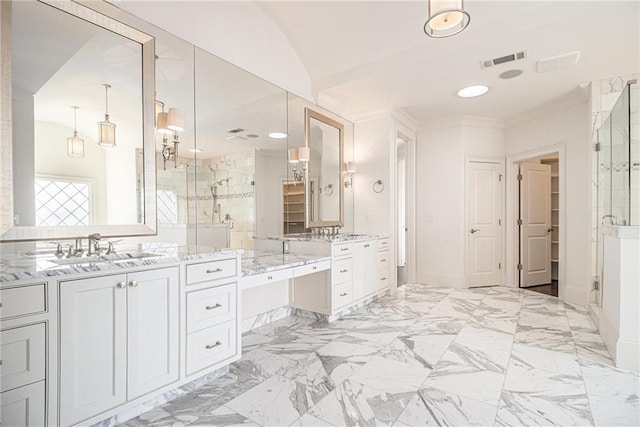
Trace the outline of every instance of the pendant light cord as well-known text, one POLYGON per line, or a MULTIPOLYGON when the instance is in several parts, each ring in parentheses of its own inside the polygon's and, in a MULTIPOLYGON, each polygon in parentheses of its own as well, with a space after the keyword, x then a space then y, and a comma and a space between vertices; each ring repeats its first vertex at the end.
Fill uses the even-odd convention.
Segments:
POLYGON ((105 88, 105 116, 109 117, 108 116, 108 90, 111 86, 108 84, 104 84, 105 88))

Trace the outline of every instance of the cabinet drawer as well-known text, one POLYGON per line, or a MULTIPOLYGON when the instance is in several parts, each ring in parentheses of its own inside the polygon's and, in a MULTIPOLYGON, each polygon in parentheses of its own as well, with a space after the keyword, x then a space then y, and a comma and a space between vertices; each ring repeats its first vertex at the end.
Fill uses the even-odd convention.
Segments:
POLYGON ((334 244, 332 248, 332 256, 334 257, 351 256, 353 252, 353 244, 351 243, 342 243, 340 244, 334 244))
POLYGON ((236 276, 237 272, 237 262, 236 258, 223 260, 206 262, 202 263, 192 264, 186 266, 186 278, 187 284, 192 284, 207 281, 222 279, 236 276))
POLYGON ((241 289, 245 289, 270 283, 291 279, 293 276, 293 268, 286 268, 284 269, 278 270, 247 276, 242 278, 240 284, 241 289))
POLYGON ((2 359, 2 363, 0 377, 0 390, 5 391, 45 379, 45 323, 10 329, 0 332, 0 344, 2 359))
POLYGON ((18 426, 45 426, 45 380, 9 391, 0 394, 0 425, 9 427, 18 426))
POLYGON ((378 270, 380 272, 388 272, 389 270, 389 263, 390 265, 389 258, 390 252, 387 250, 383 251, 378 252, 377 260, 378 270))
POLYGON ((187 337, 187 374, 190 375, 198 371, 223 361, 235 355, 236 351, 236 324, 235 319, 220 325, 189 334, 187 337))
POLYGON ((352 259, 351 258, 347 259, 339 260, 333 262, 332 267, 332 285, 337 285, 344 282, 351 282, 352 276, 352 270, 353 266, 352 259))
POLYGON ((0 319, 4 319, 44 312, 46 309, 46 298, 45 294, 46 290, 46 286, 43 282, 42 284, 33 285, 11 288, 0 290, 0 319))
POLYGON ((187 293, 187 332, 189 333, 207 328, 236 318, 236 284, 231 284, 187 293))
POLYGON ((388 238, 381 238, 383 239, 378 239, 378 249, 379 251, 388 250, 390 247, 390 239, 388 238))
POLYGON ((337 285, 332 288, 333 296, 333 300, 332 307, 333 311, 334 311, 348 305, 352 302, 352 285, 350 281, 337 285))
POLYGON ((299 266, 294 267, 293 272, 293 278, 298 277, 319 272, 322 271, 327 270, 331 268, 331 261, 325 260, 326 261, 315 262, 315 263, 299 266))
POLYGON ((384 271, 386 272, 379 272, 378 275, 378 290, 387 289, 389 286, 389 275, 388 271, 384 271))

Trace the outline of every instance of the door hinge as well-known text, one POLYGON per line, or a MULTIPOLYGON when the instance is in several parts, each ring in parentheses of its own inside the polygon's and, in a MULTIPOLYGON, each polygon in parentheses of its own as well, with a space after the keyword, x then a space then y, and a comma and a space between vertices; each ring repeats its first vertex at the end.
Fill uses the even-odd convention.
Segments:
POLYGON ((595 290, 599 290, 600 286, 599 281, 597 280, 593 282, 593 289, 595 290))
POLYGON ((523 221, 522 219, 518 219, 517 221, 517 225, 521 226, 522 224, 523 226, 523 221))
POLYGON ((498 224, 500 227, 501 223, 501 219, 498 220, 498 224))
POLYGON ((502 174, 499 174, 499 182, 503 181, 502 180, 502 174))
POLYGON ((594 151, 598 152, 601 151, 601 144, 600 142, 596 142, 594 145, 594 151))
POLYGON ((499 263, 498 268, 501 269, 501 263, 499 263))
POLYGON ((520 262, 517 266, 517 268, 520 272, 523 268, 522 263, 521 265, 520 262))
POLYGON ((523 176, 520 172, 517 176, 518 181, 522 181, 523 180, 523 176))

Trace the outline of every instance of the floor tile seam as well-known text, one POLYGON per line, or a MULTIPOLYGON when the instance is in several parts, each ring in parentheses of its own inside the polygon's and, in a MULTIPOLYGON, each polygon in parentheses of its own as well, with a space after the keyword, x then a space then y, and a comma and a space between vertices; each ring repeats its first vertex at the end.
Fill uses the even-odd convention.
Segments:
MULTIPOLYGON (((488 405, 493 407, 497 410, 499 408, 499 404, 501 399, 498 400, 498 404, 494 404, 486 401, 481 400, 458 393, 454 392, 448 391, 440 387, 433 385, 435 386, 421 387, 419 388, 417 393, 419 394, 421 390, 434 389, 447 394, 453 395, 467 399, 480 404, 488 405)), ((495 414, 494 417, 495 419, 495 414)))

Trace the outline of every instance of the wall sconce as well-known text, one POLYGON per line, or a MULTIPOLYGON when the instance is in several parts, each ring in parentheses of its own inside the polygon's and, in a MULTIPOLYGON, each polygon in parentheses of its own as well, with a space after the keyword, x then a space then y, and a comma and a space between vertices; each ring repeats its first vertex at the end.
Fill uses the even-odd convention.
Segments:
MULTIPOLYGON (((179 132, 184 130, 186 118, 185 112, 176 108, 170 108, 168 112, 161 111, 157 115, 156 122, 157 132, 163 135, 162 145, 163 169, 166 170, 166 162, 173 160, 175 169, 177 166, 179 140, 179 132), (172 146, 169 143, 168 136, 173 135, 172 146)), ((164 106, 162 103, 162 110, 164 106)))
POLYGON ((84 140, 77 136, 77 130, 76 113, 79 108, 78 106, 70 106, 74 111, 74 127, 73 136, 67 138, 67 153, 69 157, 78 158, 84 158, 84 140))
POLYGON ((108 84, 102 84, 105 88, 105 120, 101 122, 98 122, 99 132, 98 145, 105 147, 116 147, 115 133, 116 125, 109 121, 108 106, 108 90, 112 87, 108 84))
POLYGON ((345 174, 347 174, 348 178, 344 183, 345 188, 351 188, 351 191, 353 191, 353 175, 355 174, 356 170, 356 166, 354 161, 349 161, 345 163, 345 174))
POLYGON ((288 150, 288 162, 293 164, 294 181, 300 182, 304 180, 306 169, 307 162, 310 160, 310 151, 309 147, 301 147, 299 148, 293 148, 288 150), (299 161, 303 163, 302 171, 298 171, 296 166, 299 161))

